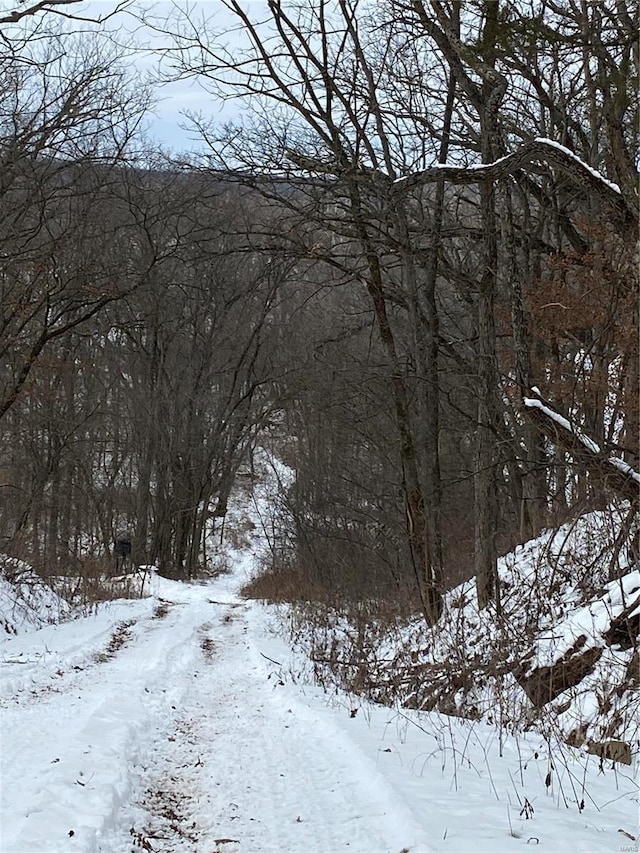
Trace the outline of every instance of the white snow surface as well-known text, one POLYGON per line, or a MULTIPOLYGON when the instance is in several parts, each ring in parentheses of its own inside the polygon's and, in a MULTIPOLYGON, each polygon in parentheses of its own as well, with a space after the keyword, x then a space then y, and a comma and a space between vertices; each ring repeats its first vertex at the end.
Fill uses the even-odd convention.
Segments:
POLYGON ((356 853, 519 850, 530 839, 551 851, 608 851, 621 848, 620 829, 636 834, 638 803, 631 770, 598 772, 598 759, 567 749, 564 754, 550 755, 540 737, 503 738, 502 753, 494 728, 445 717, 362 705, 354 718, 348 696, 328 697, 317 688, 296 684, 287 676, 290 651, 272 630, 270 613, 237 597, 236 588, 244 567, 210 585, 190 586, 159 579, 153 600, 113 606, 108 616, 91 617, 6 640, 2 666, 2 853, 59 853, 71 851, 118 853, 131 850, 320 853, 348 850, 356 853), (109 618, 112 631, 123 621, 135 620, 129 641, 104 661, 94 658, 95 650, 104 646, 109 618), (152 616, 159 597, 169 602, 167 616, 152 616), (544 784, 551 763, 556 767, 551 786, 544 784), (525 819, 527 801, 532 815, 525 819))
POLYGON ((484 723, 369 704, 336 690, 330 695, 292 675, 300 670, 273 608, 243 600, 238 591, 254 569, 264 543, 267 494, 263 492, 254 514, 252 546, 231 553, 232 571, 206 584, 183 584, 154 576, 149 599, 114 602, 90 616, 3 639, 0 659, 1 810, 0 849, 3 853, 123 853, 137 851, 203 853, 428 853, 435 851, 498 853, 528 849, 596 853, 633 848, 629 836, 638 837, 638 790, 633 768, 616 766, 567 747, 550 745, 534 732, 511 737, 484 723))

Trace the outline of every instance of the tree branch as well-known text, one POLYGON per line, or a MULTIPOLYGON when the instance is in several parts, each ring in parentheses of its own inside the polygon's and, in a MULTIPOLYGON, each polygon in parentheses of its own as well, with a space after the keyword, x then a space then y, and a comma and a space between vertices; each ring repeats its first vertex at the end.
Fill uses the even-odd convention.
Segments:
POLYGON ((633 503, 637 503, 640 498, 640 474, 621 459, 607 455, 598 444, 586 435, 565 417, 556 411, 552 405, 542 399, 537 389, 531 389, 536 396, 523 399, 525 413, 546 436, 557 446, 565 450, 582 463, 594 476, 602 484, 633 503))
MULTIPOLYGON (((83 0, 38 0, 40 1, 21 9, 16 9, 0 18, 0 24, 14 24, 27 17, 33 16, 41 12, 52 12, 67 17, 60 7, 66 7, 78 4, 83 0)), ((82 16, 70 16, 77 20, 92 21, 90 22, 100 23, 110 17, 114 13, 96 18, 89 18, 82 16)), ((121 3, 117 5, 116 12, 124 5, 121 3)))

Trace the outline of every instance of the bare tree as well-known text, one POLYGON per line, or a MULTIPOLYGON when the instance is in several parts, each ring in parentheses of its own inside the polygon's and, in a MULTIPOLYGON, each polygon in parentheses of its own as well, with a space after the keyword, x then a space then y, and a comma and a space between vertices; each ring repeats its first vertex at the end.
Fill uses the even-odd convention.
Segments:
POLYGON ((27 18, 42 18, 48 15, 57 17, 76 22, 102 23, 131 5, 131 0, 114 1, 113 8, 107 12, 94 17, 81 14, 78 8, 83 0, 37 0, 37 2, 25 3, 8 3, 3 5, 8 7, 0 13, 0 26, 4 25, 2 37, 6 44, 10 42, 12 32, 8 25, 15 25, 27 18))
POLYGON ((3 261, 1 286, 0 354, 4 361, 0 389, 0 419, 15 404, 41 354, 52 342, 91 319, 113 301, 123 298, 140 280, 114 275, 108 263, 118 261, 114 246, 120 224, 111 217, 113 232, 109 235, 104 227, 104 211, 113 205, 111 194, 112 168, 120 165, 147 105, 149 96, 129 79, 112 52, 85 38, 76 41, 60 34, 32 50, 29 64, 3 67, 0 82, 4 95, 0 112, 0 202, 4 212, 0 241, 3 261), (90 244, 103 247, 102 256, 90 255, 79 244, 90 244))
POLYGON ((4 215, 0 229, 0 401, 3 486, 18 498, 2 515, 2 535, 25 541, 44 562, 87 548, 107 551, 120 523, 132 527, 135 557, 158 561, 165 572, 191 576, 204 564, 213 529, 225 515, 233 478, 262 429, 276 421, 296 437, 286 445, 298 465, 298 481, 288 496, 295 518, 298 556, 314 580, 335 591, 398 591, 411 576, 425 619, 436 622, 454 556, 475 570, 479 603, 499 606, 496 555, 565 513, 604 503, 612 491, 629 497, 637 467, 637 273, 634 262, 638 215, 634 158, 638 129, 632 78, 637 61, 637 13, 616 2, 531 7, 509 2, 337 2, 269 3, 261 21, 232 0, 225 4, 246 39, 241 45, 204 20, 181 15, 155 26, 168 36, 166 76, 194 75, 214 96, 243 99, 251 108, 244 122, 223 127, 192 117, 208 149, 185 163, 140 158, 132 146, 147 97, 125 98, 129 79, 109 53, 84 36, 53 35, 47 22, 31 42, 41 20, 77 11, 66 2, 14 6, 24 18, 0 22, 10 40, 22 25, 25 33, 0 59, 0 203, 4 215), (595 454, 574 438, 584 434, 599 448, 595 454))

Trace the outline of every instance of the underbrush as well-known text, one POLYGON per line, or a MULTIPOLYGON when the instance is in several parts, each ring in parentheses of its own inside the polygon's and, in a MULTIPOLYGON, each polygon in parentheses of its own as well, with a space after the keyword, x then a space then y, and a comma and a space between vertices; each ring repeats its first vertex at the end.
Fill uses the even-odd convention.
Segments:
POLYGON ((268 603, 301 603, 307 601, 328 602, 327 592, 320 585, 311 583, 300 569, 294 566, 283 564, 278 564, 255 576, 241 589, 241 593, 244 597, 264 601, 268 603))
POLYGON ((97 558, 84 561, 81 574, 71 576, 63 575, 49 578, 48 582, 57 594, 78 608, 88 608, 102 602, 120 599, 136 599, 148 596, 149 580, 153 567, 142 566, 123 574, 115 575, 111 574, 109 560, 97 558))
POLYGON ((394 580, 386 584, 376 581, 367 592, 357 586, 352 576, 338 586, 334 583, 323 583, 310 577, 300 565, 280 556, 275 560, 271 554, 266 554, 261 569, 239 590, 244 597, 272 604, 296 604, 308 617, 310 622, 315 622, 315 607, 320 606, 319 613, 341 612, 347 614, 356 614, 357 622, 364 618, 367 623, 395 624, 399 620, 407 620, 420 611, 420 600, 416 589, 411 584, 401 584, 394 580))
POLYGON ((84 560, 79 573, 42 578, 24 561, 0 554, 0 629, 9 634, 15 634, 23 630, 31 630, 91 613, 100 603, 120 599, 137 599, 149 595, 150 567, 143 567, 123 575, 113 576, 110 572, 110 563, 107 559, 89 558, 84 560))

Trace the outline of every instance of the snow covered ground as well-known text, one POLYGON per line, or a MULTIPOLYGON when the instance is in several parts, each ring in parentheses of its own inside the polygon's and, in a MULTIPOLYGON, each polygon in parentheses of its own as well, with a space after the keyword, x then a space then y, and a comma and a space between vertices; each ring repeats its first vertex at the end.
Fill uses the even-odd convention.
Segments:
POLYGON ((157 578, 152 599, 111 604, 101 614, 5 639, 2 651, 2 704, 0 722, 2 741, 2 853, 53 853, 71 851, 115 853, 132 850, 263 853, 422 851, 511 851, 531 843, 550 851, 604 851, 635 849, 625 832, 637 836, 638 799, 631 769, 598 771, 598 760, 570 749, 550 756, 544 742, 533 736, 503 740, 502 749, 493 728, 431 714, 404 713, 370 705, 353 706, 346 695, 329 698, 316 688, 294 683, 289 674, 290 651, 272 628, 272 616, 260 606, 242 601, 235 591, 246 575, 246 565, 208 585, 184 585, 157 578))
POLYGON ((353 706, 346 695, 329 698, 317 688, 294 683, 289 674, 290 651, 272 628, 272 616, 260 606, 242 601, 235 592, 246 573, 246 565, 206 586, 188 585, 157 579, 152 599, 111 605, 103 614, 5 639, 2 654, 2 832, 0 849, 5 853, 164 851, 267 853, 373 853, 409 851, 515 851, 532 844, 548 851, 606 851, 635 849, 633 840, 618 830, 637 836, 638 798, 630 769, 598 771, 598 760, 571 750, 550 756, 544 742, 534 736, 504 739, 501 745, 493 728, 432 714, 404 713, 370 705, 353 706))
POLYGON ((268 494, 254 516, 254 549, 231 553, 232 571, 206 584, 181 584, 153 576, 148 599, 105 604, 94 615, 5 637, 0 648, 1 853, 170 853, 387 853, 442 851, 490 853, 533 849, 592 853, 638 849, 638 790, 633 768, 616 766, 574 749, 547 744, 540 735, 500 736, 494 727, 437 714, 386 708, 363 702, 338 691, 330 695, 294 676, 304 668, 285 640, 274 610, 242 599, 237 592, 254 568, 268 494))

